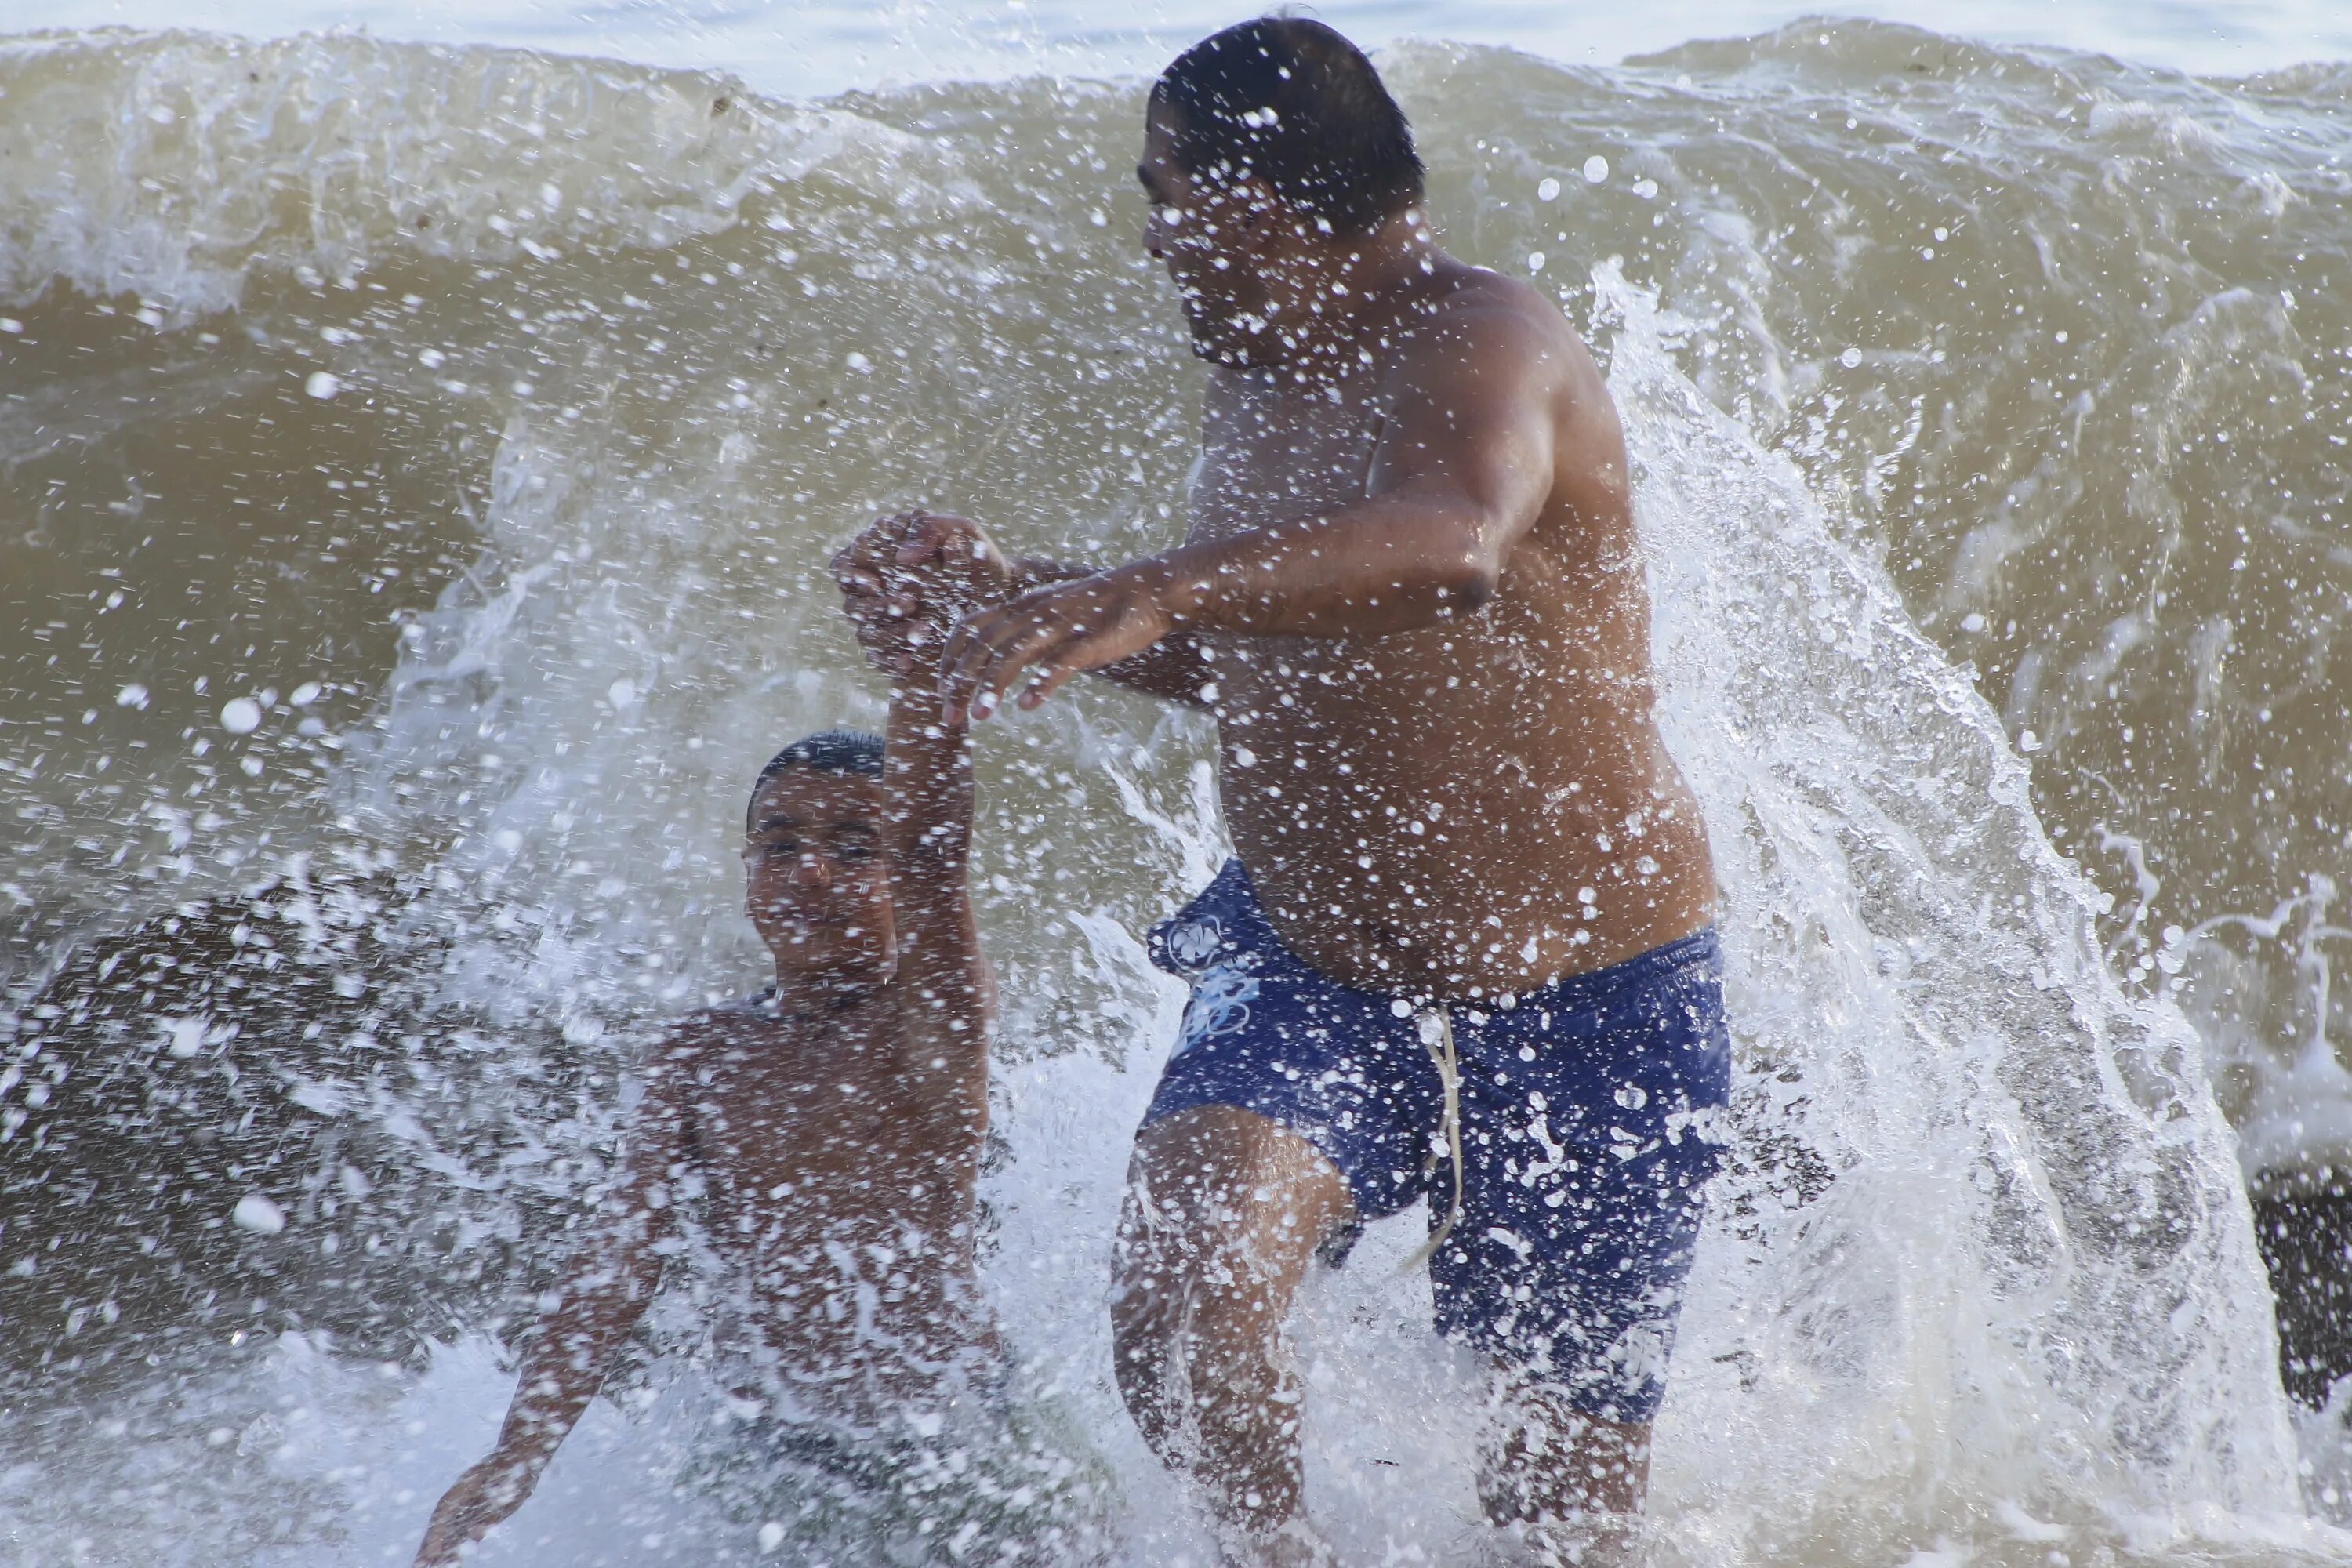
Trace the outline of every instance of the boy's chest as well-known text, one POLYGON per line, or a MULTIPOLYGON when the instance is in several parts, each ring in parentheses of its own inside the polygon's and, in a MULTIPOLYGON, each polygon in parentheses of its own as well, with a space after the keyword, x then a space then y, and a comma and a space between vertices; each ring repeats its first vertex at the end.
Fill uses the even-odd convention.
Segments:
POLYGON ((858 1049, 736 1060, 698 1076, 687 1125, 688 1153, 702 1180, 704 1192, 730 1229, 747 1217, 764 1232, 772 1221, 860 1214, 889 1202, 909 1165, 922 1162, 929 1121, 898 1070, 895 1051, 858 1049))
POLYGON ((814 1168, 835 1168, 868 1158, 888 1147, 893 1128, 903 1128, 908 1111, 903 1089, 887 1063, 853 1061, 743 1069, 714 1077, 694 1099, 689 1127, 690 1150, 709 1174, 721 1176, 735 1171, 761 1172, 797 1163, 814 1168))

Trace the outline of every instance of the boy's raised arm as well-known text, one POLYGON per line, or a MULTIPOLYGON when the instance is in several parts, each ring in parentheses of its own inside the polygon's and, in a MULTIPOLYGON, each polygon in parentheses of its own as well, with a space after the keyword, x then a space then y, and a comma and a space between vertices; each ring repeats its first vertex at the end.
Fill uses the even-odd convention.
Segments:
MULTIPOLYGON (((886 850, 890 865, 899 947, 895 987, 900 992, 901 1046, 909 1076, 919 1082, 936 1077, 942 1105, 961 1116, 984 1114, 984 1083, 968 1070, 972 1060, 984 1058, 992 998, 992 979, 981 954, 968 883, 973 792, 970 725, 962 717, 950 722, 929 658, 919 657, 894 677, 886 741, 886 850)), ((946 628, 934 626, 927 641, 936 650, 946 628)))
POLYGON ((678 1097, 684 1075, 671 1060, 660 1060, 630 1131, 621 1179, 601 1205, 593 1230, 562 1284, 543 1298, 510 1407, 491 1453, 467 1470, 441 1499, 414 1562, 416 1568, 436 1568, 457 1562, 463 1548, 512 1514, 528 1499, 549 1461, 599 1389, 617 1352, 651 1301, 663 1265, 661 1243, 669 1237, 676 1184, 684 1173, 678 1097))

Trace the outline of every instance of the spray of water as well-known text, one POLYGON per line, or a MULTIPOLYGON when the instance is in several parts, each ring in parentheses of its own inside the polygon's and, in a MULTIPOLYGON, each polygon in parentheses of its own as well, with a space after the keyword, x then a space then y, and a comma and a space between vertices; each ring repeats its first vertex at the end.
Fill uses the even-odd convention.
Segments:
MULTIPOLYGON (((744 788, 780 740, 879 711, 821 574, 824 555, 869 510, 908 500, 971 508, 1015 547, 1114 557, 1166 537, 1189 450, 1190 365, 1131 230, 1132 89, 1037 81, 781 109, 714 78, 336 37, 263 47, 172 38, 45 41, 0 59, 10 133, 47 150, 8 169, 0 359, 48 402, 0 424, 52 581, 91 595, 79 665, 14 645, 35 746, 10 760, 11 994, 1 1260, 17 1389, 0 1415, 0 1501, 24 1561, 383 1563, 410 1551, 435 1494, 486 1442, 509 1391, 498 1349, 604 1172, 627 1065, 665 1017, 757 984, 731 850, 744 788), (134 413, 91 395, 112 374, 150 391, 134 413)), ((1707 113, 1756 116, 1790 156, 1828 162, 1843 138, 1742 72, 1908 70, 1926 37, 1864 27, 1680 57, 1605 81, 1507 57, 1429 49, 1393 62, 1440 174, 1436 212, 1469 255, 1556 279, 1607 357, 1634 453, 1671 741, 1706 805, 1720 865, 1741 1092, 1658 1438, 1654 1500, 1667 1551, 1692 1563, 2337 1561, 2346 1543, 2302 1510, 2347 1477, 2331 1415, 2291 1422, 2240 1169, 2192 1030, 2153 979, 2282 934, 2322 952, 2331 887, 2262 925, 2179 924, 2143 852, 2113 899, 2054 850, 2015 731, 2082 711, 2089 679, 2033 682, 2019 637, 2007 719, 1919 626, 1953 616, 1878 547, 1983 431, 1925 403, 1943 359, 1843 360, 1859 284, 1793 323, 1780 271, 1884 242, 1849 193, 1801 236, 1753 215, 1822 183, 1686 140, 1707 113), (1882 408, 1846 378, 1920 379, 1882 408)), ((1093 689, 996 728, 983 753, 978 898, 1005 993, 984 1281, 1029 1377, 1054 1389, 1118 1478, 1131 1561, 1207 1563, 1207 1536, 1135 1438, 1111 1387, 1102 1286, 1127 1150, 1179 1005, 1134 939, 1222 858, 1201 721, 1093 689)), ((1352 1561, 1445 1562, 1470 1524, 1477 1380, 1430 1338, 1407 1215, 1311 1287, 1300 1318, 1312 1504, 1352 1561)), ((698 1563, 758 1556, 760 1538, 674 1488, 711 1395, 678 1301, 483 1562, 698 1563)), ((1987 70, 1904 108, 1920 120, 1996 103, 2025 149, 2077 70, 1935 45, 1987 70)), ((2279 330, 2267 307, 2221 300, 2155 355, 2279 330)), ((2056 530, 2048 486, 2015 497, 1971 561, 2056 530)), ((2188 110, 2144 124, 2111 109, 2097 134, 2203 158, 2188 110)))

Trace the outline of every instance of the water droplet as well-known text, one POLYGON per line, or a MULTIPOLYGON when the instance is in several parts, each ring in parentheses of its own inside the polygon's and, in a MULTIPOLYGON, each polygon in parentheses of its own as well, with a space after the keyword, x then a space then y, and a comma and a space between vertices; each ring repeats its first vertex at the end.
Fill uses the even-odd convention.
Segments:
POLYGON ((286 1216, 279 1205, 265 1195, 257 1193, 246 1194, 238 1200, 232 1212, 231 1221, 240 1228, 266 1235, 278 1234, 286 1227, 286 1216))
POLYGON ((234 698, 223 706, 220 714, 221 726, 233 734, 248 734, 258 728, 262 720, 262 708, 251 697, 234 698))
POLYGON ((312 398, 322 401, 331 400, 339 394, 341 384, 339 378, 331 373, 321 371, 312 373, 305 381, 305 391, 312 398))
POLYGON ((150 693, 143 684, 134 682, 123 686, 118 692, 116 701, 118 706, 143 710, 148 706, 150 693))
POLYGON ((1538 185, 1538 195, 1539 200, 1546 202, 1553 201, 1559 196, 1561 187, 1559 179, 1546 176, 1538 185))
POLYGON ((1609 177, 1610 166, 1608 160, 1603 155, 1594 154, 1586 160, 1583 166, 1583 175, 1588 184, 1598 185, 1605 182, 1609 177))

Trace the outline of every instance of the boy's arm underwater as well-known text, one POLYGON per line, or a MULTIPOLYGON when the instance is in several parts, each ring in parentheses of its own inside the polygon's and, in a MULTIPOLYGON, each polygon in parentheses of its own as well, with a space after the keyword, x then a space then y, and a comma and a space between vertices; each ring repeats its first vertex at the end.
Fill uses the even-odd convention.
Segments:
POLYGON ((438 1568, 459 1561, 461 1549, 511 1515, 528 1499, 549 1461, 598 1391, 622 1345, 647 1308, 660 1279, 677 1182, 685 1173, 680 1094, 687 1074, 680 1069, 683 1052, 675 1042, 657 1060, 652 1081, 630 1127, 621 1178, 601 1205, 591 1237, 573 1259, 566 1279, 542 1300, 510 1407, 491 1453, 467 1470, 440 1500, 415 1560, 415 1568, 438 1568))

